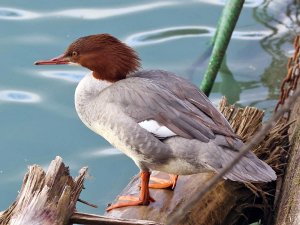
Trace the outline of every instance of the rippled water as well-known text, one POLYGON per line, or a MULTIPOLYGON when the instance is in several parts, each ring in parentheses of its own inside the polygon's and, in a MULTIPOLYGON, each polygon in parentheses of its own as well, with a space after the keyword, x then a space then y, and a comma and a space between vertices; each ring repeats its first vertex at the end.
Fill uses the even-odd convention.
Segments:
MULTIPOLYGON (((206 67, 210 52, 209 43, 215 31, 217 22, 224 4, 224 0, 172 1, 72 1, 61 1, 55 0, 45 3, 41 1, 19 1, 3 0, 0 4, 0 44, 1 48, 0 63, 1 67, 0 84, 0 149, 1 153, 0 164, 0 211, 5 209, 16 197, 24 174, 29 164, 39 164, 46 168, 49 162, 57 155, 62 156, 74 176, 82 166, 89 165, 90 177, 86 182, 86 187, 81 198, 99 205, 97 210, 82 206, 78 208, 86 212, 101 213, 105 207, 122 189, 138 170, 132 161, 111 146, 104 140, 84 127, 75 113, 73 102, 74 90, 78 82, 88 71, 79 67, 69 66, 35 67, 32 63, 39 59, 47 59, 61 54, 69 43, 80 36, 98 33, 111 33, 135 48, 140 55, 145 69, 158 68, 174 72, 199 85, 206 67)), ((294 52, 291 43, 298 28, 299 20, 294 13, 297 8, 291 0, 266 2, 259 0, 250 0, 246 3, 228 49, 226 61, 221 70, 211 96, 212 102, 217 103, 222 95, 226 95, 230 101, 244 106, 249 105, 265 109, 268 115, 272 110, 278 96, 278 86, 282 77, 285 73, 286 58, 294 52)))

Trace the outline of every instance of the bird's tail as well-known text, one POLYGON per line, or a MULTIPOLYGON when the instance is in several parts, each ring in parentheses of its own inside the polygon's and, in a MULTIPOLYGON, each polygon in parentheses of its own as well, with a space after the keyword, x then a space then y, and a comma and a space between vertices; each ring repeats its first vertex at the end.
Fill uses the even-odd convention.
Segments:
MULTIPOLYGON (((255 154, 251 152, 249 152, 223 177, 230 180, 242 182, 270 182, 274 180, 276 180, 277 177, 275 171, 267 164, 261 160, 257 158, 255 154)), ((236 153, 234 155, 234 152, 229 150, 225 151, 228 158, 232 158, 231 159, 226 162, 232 161, 234 157, 235 159, 236 153)))

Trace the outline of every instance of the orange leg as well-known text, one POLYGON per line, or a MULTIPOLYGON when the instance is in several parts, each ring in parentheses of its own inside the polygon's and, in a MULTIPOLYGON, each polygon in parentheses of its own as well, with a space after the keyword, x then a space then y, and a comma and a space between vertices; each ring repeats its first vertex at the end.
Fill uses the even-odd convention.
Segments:
POLYGON ((150 181, 154 181, 157 183, 151 183, 149 184, 149 188, 159 189, 170 188, 173 190, 174 190, 178 177, 178 175, 169 174, 170 179, 169 180, 165 179, 163 179, 155 177, 151 177, 150 181))
POLYGON ((141 182, 141 186, 139 198, 132 196, 121 196, 119 199, 119 200, 124 201, 124 200, 128 202, 118 203, 112 205, 105 210, 108 211, 109 211, 113 209, 118 208, 129 206, 145 205, 149 205, 151 203, 149 202, 154 202, 154 199, 150 197, 149 186, 148 188, 150 176, 150 172, 148 172, 142 171, 140 174, 141 182))

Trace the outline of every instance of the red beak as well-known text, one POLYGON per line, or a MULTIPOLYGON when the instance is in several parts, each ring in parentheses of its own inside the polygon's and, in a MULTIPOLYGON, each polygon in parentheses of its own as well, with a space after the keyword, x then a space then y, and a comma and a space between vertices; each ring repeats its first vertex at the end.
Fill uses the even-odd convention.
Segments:
POLYGON ((53 65, 66 64, 70 63, 70 59, 63 54, 59 56, 49 60, 45 60, 37 61, 33 64, 35 65, 53 65))

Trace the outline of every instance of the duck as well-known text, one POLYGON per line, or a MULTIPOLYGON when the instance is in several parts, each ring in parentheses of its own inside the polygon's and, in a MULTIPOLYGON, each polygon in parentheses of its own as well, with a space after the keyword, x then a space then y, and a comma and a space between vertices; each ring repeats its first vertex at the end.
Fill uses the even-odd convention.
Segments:
MULTIPOLYGON (((136 51, 125 43, 112 35, 104 33, 80 37, 69 45, 63 54, 49 60, 42 60, 35 62, 35 65, 50 65, 77 64, 90 70, 88 74, 84 76, 77 86, 75 92, 75 108, 80 119, 89 129, 106 139, 110 144, 132 159, 140 171, 140 191, 139 196, 125 196, 116 203, 107 208, 107 211, 118 208, 130 206, 148 205, 155 200, 151 197, 149 188, 174 188, 179 175, 188 175, 207 172, 218 172, 234 159, 244 145, 240 137, 235 134, 229 123, 222 114, 212 103, 207 96, 193 84, 182 77, 170 72, 158 69, 148 70, 141 69, 141 61, 136 51), (161 171, 169 174, 170 180, 154 179, 154 183, 150 182, 151 171, 161 171)), ((276 180, 276 174, 274 170, 250 151, 225 175, 224 179, 240 182, 270 182, 276 180)))

